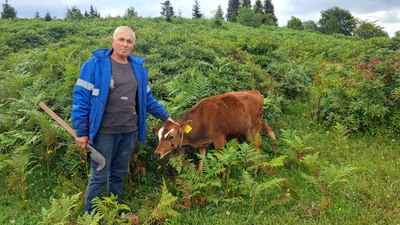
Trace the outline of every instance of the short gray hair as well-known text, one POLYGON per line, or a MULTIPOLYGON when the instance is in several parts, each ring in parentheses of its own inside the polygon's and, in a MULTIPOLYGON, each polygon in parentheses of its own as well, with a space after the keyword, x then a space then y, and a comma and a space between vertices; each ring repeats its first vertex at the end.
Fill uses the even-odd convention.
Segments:
POLYGON ((115 37, 117 32, 120 32, 118 31, 126 29, 130 31, 131 31, 133 35, 133 39, 135 40, 133 40, 135 43, 136 39, 135 33, 130 27, 126 26, 120 26, 116 28, 113 34, 113 37, 115 37))

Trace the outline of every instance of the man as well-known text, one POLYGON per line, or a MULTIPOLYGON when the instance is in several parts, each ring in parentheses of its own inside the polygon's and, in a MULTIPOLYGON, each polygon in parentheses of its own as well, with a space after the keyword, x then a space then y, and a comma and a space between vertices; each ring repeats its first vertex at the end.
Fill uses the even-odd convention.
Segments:
POLYGON ((91 52, 94 56, 83 64, 80 73, 79 78, 74 88, 73 95, 73 106, 71 119, 77 135, 76 142, 80 148, 85 148, 88 142, 92 143, 95 147, 106 159, 106 166, 100 171, 96 171, 97 165, 96 161, 91 160, 91 174, 86 192, 85 211, 91 212, 93 208, 92 203, 93 198, 101 196, 103 187, 107 182, 107 196, 115 194, 120 202, 123 189, 124 179, 128 169, 131 155, 135 147, 137 138, 144 144, 146 129, 146 112, 150 113, 155 117, 163 121, 168 120, 173 121, 163 106, 154 98, 148 85, 148 77, 147 70, 142 66, 146 59, 131 55, 135 45, 135 33, 129 27, 121 26, 116 29, 111 40, 112 49, 102 49, 91 52))

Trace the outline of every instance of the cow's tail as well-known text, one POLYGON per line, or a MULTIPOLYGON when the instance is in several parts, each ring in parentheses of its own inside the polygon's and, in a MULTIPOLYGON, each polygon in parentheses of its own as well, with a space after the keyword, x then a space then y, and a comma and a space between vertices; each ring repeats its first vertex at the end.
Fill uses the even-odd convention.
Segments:
POLYGON ((277 140, 276 139, 274 132, 273 132, 271 127, 267 124, 264 123, 263 125, 263 129, 266 133, 266 134, 272 138, 273 140, 277 140))

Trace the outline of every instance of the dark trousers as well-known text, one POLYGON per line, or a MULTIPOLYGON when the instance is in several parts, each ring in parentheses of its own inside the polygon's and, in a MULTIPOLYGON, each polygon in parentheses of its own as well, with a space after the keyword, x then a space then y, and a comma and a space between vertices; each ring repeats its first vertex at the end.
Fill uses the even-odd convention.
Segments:
POLYGON ((131 155, 135 147, 136 141, 137 141, 138 131, 133 131, 133 132, 121 134, 98 134, 94 140, 93 146, 105 157, 106 163, 105 167, 101 170, 97 171, 97 163, 91 160, 91 173, 86 193, 85 211, 91 212, 93 209, 92 200, 96 197, 101 197, 104 185, 107 184, 107 196, 116 195, 119 202, 121 199, 125 176, 127 174, 131 155))

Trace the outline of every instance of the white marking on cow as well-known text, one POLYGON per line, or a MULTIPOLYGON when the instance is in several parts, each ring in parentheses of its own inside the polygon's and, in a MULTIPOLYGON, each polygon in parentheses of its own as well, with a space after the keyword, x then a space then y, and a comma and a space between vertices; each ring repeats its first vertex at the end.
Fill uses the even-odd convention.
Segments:
POLYGON ((168 136, 174 129, 171 129, 171 130, 167 132, 164 136, 164 138, 165 140, 168 136))
POLYGON ((158 132, 159 141, 161 141, 162 135, 163 130, 164 132, 164 127, 161 127, 158 132))

